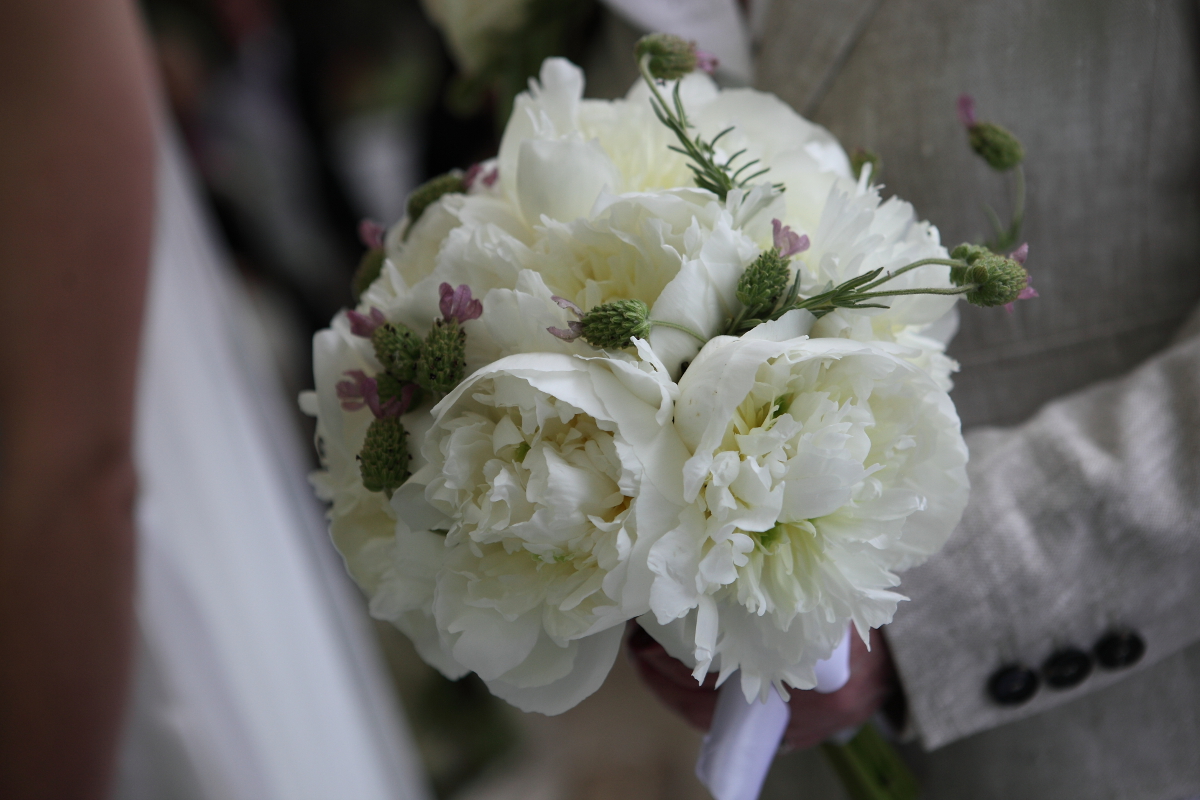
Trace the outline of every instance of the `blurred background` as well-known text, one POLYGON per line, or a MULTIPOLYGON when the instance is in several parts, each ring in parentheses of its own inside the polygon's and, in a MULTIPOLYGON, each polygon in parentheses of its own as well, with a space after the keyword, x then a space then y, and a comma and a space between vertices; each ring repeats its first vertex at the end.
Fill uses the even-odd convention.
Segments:
MULTIPOLYGON (((727 85, 749 84, 752 43, 766 16, 768 1, 742 3, 734 26, 720 24, 728 3, 691 3, 681 18, 679 5, 585 0, 339 0, 141 0, 153 39, 162 87, 228 255, 249 296, 291 398, 311 385, 311 337, 351 300, 351 279, 364 250, 355 233, 362 218, 390 225, 401 218, 408 194, 423 181, 452 169, 464 169, 495 154, 514 97, 549 55, 563 55, 585 67, 589 97, 622 96, 635 79, 632 45, 645 31, 672 28, 722 57, 718 80, 727 85)), ((437 798, 471 800, 579 800, 708 797, 692 774, 700 737, 656 703, 622 656, 601 691, 563 716, 525 715, 493 697, 473 675, 452 683, 421 661, 405 637, 388 625, 375 623, 375 631, 437 798)), ((816 754, 794 754, 779 762, 812 761, 809 796, 840 798, 838 783, 816 754)), ((785 787, 768 782, 765 798, 791 796, 785 787)), ((296 425, 312 427, 296 408, 296 425)))

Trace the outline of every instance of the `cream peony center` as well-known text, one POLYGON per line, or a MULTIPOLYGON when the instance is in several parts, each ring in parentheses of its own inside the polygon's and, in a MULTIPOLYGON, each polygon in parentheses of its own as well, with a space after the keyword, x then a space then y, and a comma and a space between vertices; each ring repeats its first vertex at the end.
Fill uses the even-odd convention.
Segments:
POLYGON ((870 545, 866 541, 891 530, 909 513, 923 507, 924 500, 912 490, 890 485, 902 474, 915 445, 903 409, 916 398, 905 396, 896 403, 889 403, 889 386, 843 360, 814 360, 794 365, 779 358, 760 367, 755 386, 733 413, 703 492, 709 531, 719 530, 723 520, 748 517, 763 527, 735 527, 731 535, 707 539, 703 556, 717 560, 714 550, 731 550, 732 570, 726 572, 727 582, 712 593, 718 598, 736 602, 757 615, 771 614, 785 631, 797 614, 825 607, 834 599, 847 600, 844 590, 852 584, 841 573, 840 554, 870 545), (870 505, 887 492, 893 494, 884 514, 870 505), (774 520, 764 524, 764 511, 774 520), (840 524, 853 518, 853 525, 840 524))
POLYGON ((552 291, 587 309, 615 300, 638 299, 652 306, 668 283, 678 274, 683 260, 675 250, 664 242, 671 235, 669 223, 661 220, 641 218, 630 231, 610 229, 609 220, 587 223, 578 221, 568 229, 550 229, 533 257, 534 266, 552 291))
MULTIPOLYGON (((487 413, 465 413, 444 441, 446 483, 435 491, 440 497, 454 491, 454 523, 447 536, 454 550, 448 568, 468 579, 467 604, 493 608, 511 621, 541 606, 545 631, 561 646, 585 633, 603 609, 616 605, 603 590, 606 576, 626 558, 631 546, 629 523, 632 498, 622 493, 619 484, 622 468, 612 433, 602 428, 594 418, 539 391, 532 406, 494 407, 487 413), (455 457, 474 453, 469 474, 456 469, 455 457)), ((475 395, 483 404, 496 403, 495 397, 475 395)))

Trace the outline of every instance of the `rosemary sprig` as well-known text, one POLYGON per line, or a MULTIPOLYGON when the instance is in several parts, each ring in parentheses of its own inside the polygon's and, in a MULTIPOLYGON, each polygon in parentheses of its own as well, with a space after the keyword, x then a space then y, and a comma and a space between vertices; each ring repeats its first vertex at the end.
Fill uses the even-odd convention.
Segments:
MULTIPOLYGON (((735 169, 735 162, 747 153, 745 149, 737 151, 721 162, 717 161, 716 148, 717 142, 735 128, 731 125, 707 141, 700 135, 691 136, 688 131, 694 127, 689 120, 680 95, 680 83, 676 83, 669 103, 660 90, 659 81, 651 72, 652 54, 646 53, 641 56, 638 63, 640 73, 652 92, 651 105, 659 121, 674 133, 679 142, 679 146, 671 145, 670 149, 690 159, 688 166, 698 187, 711 191, 724 201, 731 190, 744 187, 768 172, 767 166, 755 169, 760 163, 759 159, 749 159, 735 169)), ((778 190, 784 191, 783 184, 775 184, 778 190)))

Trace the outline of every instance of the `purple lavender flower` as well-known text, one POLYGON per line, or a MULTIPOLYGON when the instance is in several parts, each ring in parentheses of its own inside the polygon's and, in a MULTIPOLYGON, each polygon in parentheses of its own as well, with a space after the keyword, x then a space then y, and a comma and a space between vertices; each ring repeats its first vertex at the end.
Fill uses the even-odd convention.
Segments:
POLYGON ((787 258, 807 250, 811 245, 808 235, 798 235, 788 226, 784 226, 779 219, 772 219, 774 245, 779 251, 780 257, 787 258))
POLYGON ((569 342, 579 338, 583 332, 583 323, 579 321, 569 321, 567 329, 555 327, 548 327, 547 331, 558 338, 569 342))
POLYGON ((345 372, 348 379, 340 381, 336 384, 336 393, 344 410, 353 411, 366 407, 371 407, 373 412, 379 405, 377 382, 360 370, 350 370, 345 372))
POLYGON ((553 295, 551 298, 559 307, 572 312, 576 317, 582 319, 584 312, 577 304, 561 296, 553 295))
POLYGON ((485 172, 481 163, 474 163, 467 171, 464 177, 464 183, 468 189, 472 189, 477 181, 481 181, 485 187, 491 188, 498 179, 498 167, 494 166, 489 170, 485 172))
POLYGON ((977 122, 975 111, 975 102, 973 98, 970 94, 964 93, 959 96, 957 103, 957 110, 959 120, 964 127, 969 129, 975 126, 977 122))
MULTIPOLYGON (((1026 279, 1027 283, 1026 287, 1021 290, 1017 297, 1017 300, 1025 300, 1039 297, 1037 290, 1031 285, 1032 281, 1032 277, 1027 272, 1026 279)), ((1029 248, 1027 243, 1024 243, 1015 250, 1008 257, 1023 265, 1028 257, 1029 248)), ((1014 309, 1014 303, 1009 303, 1004 306, 1007 312, 1012 313, 1014 309)))
POLYGON ((455 320, 460 323, 479 318, 483 310, 481 301, 472 298, 471 289, 466 284, 459 285, 456 290, 448 283, 444 282, 439 286, 440 300, 439 307, 446 321, 455 320))
POLYGON ((577 321, 570 321, 566 329, 555 327, 548 327, 547 331, 558 338, 569 342, 579 338, 582 334, 583 326, 581 320, 584 315, 583 311, 577 304, 561 296, 553 295, 551 299, 561 308, 570 312, 577 317, 577 321))
POLYGON ((719 65, 719 59, 712 53, 697 48, 695 49, 696 63, 696 68, 710 75, 714 74, 715 71, 719 65))
POLYGON ((367 316, 351 309, 347 314, 350 324, 351 332, 355 335, 370 339, 377 328, 387 323, 386 316, 377 308, 372 307, 367 316))
POLYGON ((384 245, 384 238, 386 231, 384 227, 376 221, 369 219, 363 219, 359 225, 358 231, 359 237, 364 246, 370 249, 382 249, 384 245))
POLYGON ((400 397, 390 397, 385 401, 381 401, 377 380, 368 376, 362 370, 352 370, 344 372, 349 378, 337 383, 335 389, 344 411, 355 411, 367 407, 377 419, 399 417, 407 411, 417 388, 415 384, 408 384, 403 387, 400 397))

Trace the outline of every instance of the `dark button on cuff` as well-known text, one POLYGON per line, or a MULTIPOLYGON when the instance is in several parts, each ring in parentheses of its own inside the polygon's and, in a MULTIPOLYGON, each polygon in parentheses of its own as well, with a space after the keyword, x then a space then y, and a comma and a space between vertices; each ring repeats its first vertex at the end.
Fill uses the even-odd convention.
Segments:
POLYGON ((1095 645, 1093 651, 1100 666, 1107 669, 1118 669, 1128 667, 1139 661, 1145 652, 1146 646, 1144 641, 1136 632, 1129 630, 1117 630, 1104 635, 1095 645))
POLYGON ((1013 664, 1001 668, 990 677, 987 686, 988 695, 998 704, 1012 706, 1019 705, 1027 701, 1036 693, 1039 683, 1039 679, 1034 671, 1023 665, 1013 664))
POLYGON ((1056 651, 1045 661, 1042 667, 1042 674, 1048 686, 1055 689, 1064 689, 1073 687, 1081 683, 1091 672, 1093 665, 1092 657, 1084 651, 1073 647, 1069 647, 1056 651))

